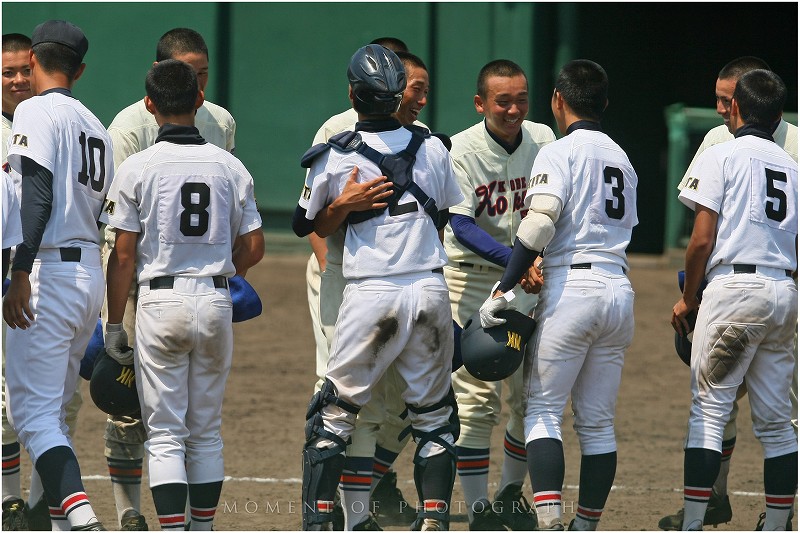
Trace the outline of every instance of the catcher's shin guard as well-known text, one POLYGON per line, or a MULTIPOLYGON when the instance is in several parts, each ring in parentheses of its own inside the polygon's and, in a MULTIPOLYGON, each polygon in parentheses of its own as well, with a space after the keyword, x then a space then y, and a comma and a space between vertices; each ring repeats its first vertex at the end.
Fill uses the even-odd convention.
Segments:
POLYGON ((321 390, 315 394, 310 403, 306 416, 306 426, 305 431, 306 441, 303 451, 303 470, 302 507, 303 530, 306 531, 333 520, 334 497, 344 464, 344 455, 348 442, 329 430, 325 429, 321 410, 327 405, 334 404, 352 414, 358 414, 359 408, 337 398, 337 392, 334 385, 326 380, 321 390))
POLYGON ((417 443, 414 459, 415 466, 414 477, 419 499, 424 504, 415 523, 421 525, 425 518, 438 520, 442 524, 449 528, 450 507, 456 471, 457 454, 454 445, 443 438, 444 435, 452 435, 454 443, 460 435, 460 423, 457 412, 457 406, 454 392, 452 387, 445 397, 435 404, 425 407, 406 406, 412 413, 419 414, 429 413, 448 406, 451 408, 448 424, 429 432, 418 431, 412 428, 411 432, 417 443), (423 449, 428 442, 433 442, 443 447, 444 452, 426 457, 421 456, 423 449))

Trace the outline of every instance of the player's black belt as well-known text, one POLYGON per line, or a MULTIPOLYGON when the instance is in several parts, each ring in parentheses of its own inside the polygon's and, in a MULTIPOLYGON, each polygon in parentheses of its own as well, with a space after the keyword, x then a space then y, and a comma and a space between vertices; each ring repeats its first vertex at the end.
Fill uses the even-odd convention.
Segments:
POLYGON ((439 274, 443 274, 444 271, 442 267, 440 267, 438 268, 432 269, 432 273, 439 274))
MULTIPOLYGON (((732 264, 734 274, 755 274, 757 271, 757 265, 747 264, 732 264)), ((788 278, 792 276, 792 271, 787 269, 785 272, 788 278)))
POLYGON ((592 265, 591 263, 577 263, 579 264, 574 264, 570 265, 570 269, 591 269, 592 265))
MULTIPOLYGON (((151 290, 160 289, 173 289, 175 278, 174 276, 162 276, 150 280, 149 285, 151 290)), ((214 276, 212 277, 215 288, 228 288, 228 279, 224 276, 214 276)))
POLYGON ((81 262, 81 248, 71 247, 65 248, 59 248, 60 253, 61 261, 66 262, 81 262))

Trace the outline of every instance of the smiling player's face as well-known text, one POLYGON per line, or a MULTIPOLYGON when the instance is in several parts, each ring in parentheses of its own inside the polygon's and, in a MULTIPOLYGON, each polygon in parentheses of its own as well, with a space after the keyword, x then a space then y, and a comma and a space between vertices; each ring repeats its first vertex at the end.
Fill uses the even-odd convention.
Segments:
POLYGON ((484 115, 489 130, 505 142, 511 144, 515 141, 521 129, 523 120, 527 115, 529 105, 527 80, 523 74, 510 77, 492 76, 486 80, 486 95, 485 99, 479 95, 475 95, 475 105, 478 112, 484 115))

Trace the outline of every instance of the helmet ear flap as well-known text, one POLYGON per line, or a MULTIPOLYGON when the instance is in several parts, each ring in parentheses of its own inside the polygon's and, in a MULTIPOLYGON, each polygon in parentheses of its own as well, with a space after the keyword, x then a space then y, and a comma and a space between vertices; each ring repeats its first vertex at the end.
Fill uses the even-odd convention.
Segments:
POLYGON ((505 324, 485 329, 480 326, 480 319, 478 311, 466 322, 461 337, 461 354, 464 366, 471 375, 484 381, 498 381, 511 376, 519 367, 523 360, 526 346, 534 332, 536 324, 533 319, 515 310, 502 310, 496 316, 507 319, 505 324))

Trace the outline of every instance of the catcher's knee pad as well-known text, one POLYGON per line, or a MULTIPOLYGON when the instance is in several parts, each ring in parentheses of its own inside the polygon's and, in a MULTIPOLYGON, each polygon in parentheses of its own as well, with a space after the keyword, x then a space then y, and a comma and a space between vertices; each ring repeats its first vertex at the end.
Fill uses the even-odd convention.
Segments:
POLYGON ((429 443, 435 443, 441 446, 455 457, 457 455, 453 444, 443 438, 444 435, 451 435, 454 442, 458 440, 460 433, 460 422, 458 416, 457 404, 454 392, 451 386, 447 394, 438 402, 429 406, 421 407, 416 407, 411 405, 407 405, 407 410, 416 415, 420 415, 430 413, 446 407, 451 407, 448 423, 440 427, 430 431, 422 431, 413 427, 413 424, 398 436, 401 441, 406 435, 409 430, 417 443, 414 459, 414 464, 424 464, 423 449, 429 443))
POLYGON ((348 442, 324 427, 322 411, 325 406, 333 404, 352 414, 358 414, 358 408, 338 398, 336 388, 330 381, 326 380, 320 391, 313 396, 307 411, 305 434, 306 440, 303 452, 303 506, 302 510, 303 530, 308 530, 313 526, 330 522, 333 518, 333 503, 336 490, 344 464, 344 455, 348 442))

